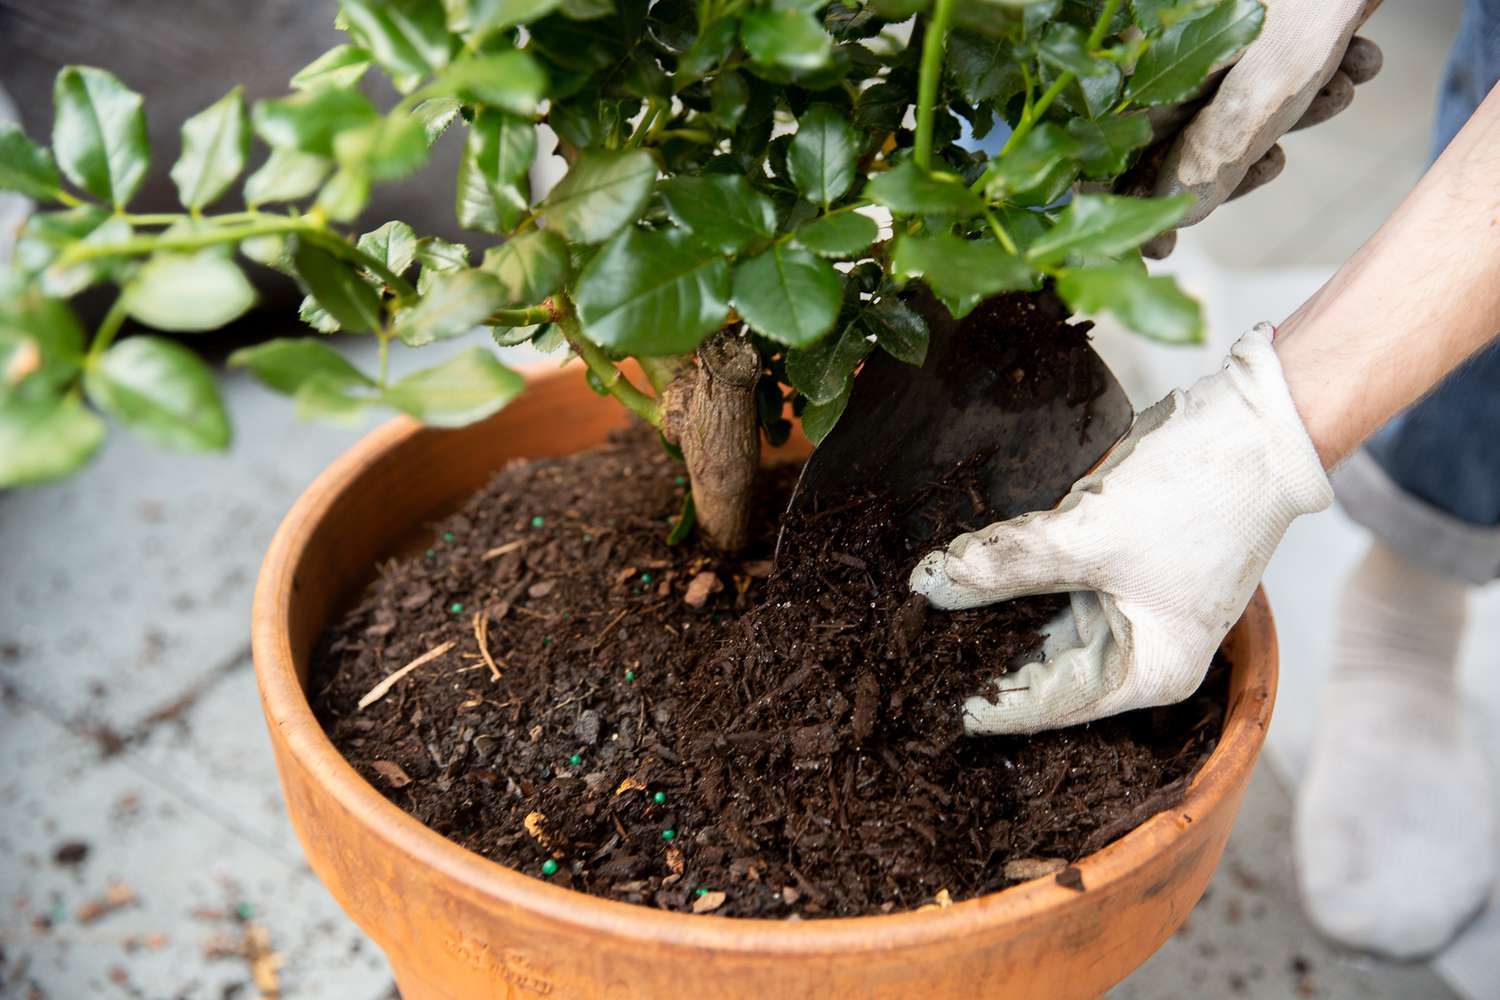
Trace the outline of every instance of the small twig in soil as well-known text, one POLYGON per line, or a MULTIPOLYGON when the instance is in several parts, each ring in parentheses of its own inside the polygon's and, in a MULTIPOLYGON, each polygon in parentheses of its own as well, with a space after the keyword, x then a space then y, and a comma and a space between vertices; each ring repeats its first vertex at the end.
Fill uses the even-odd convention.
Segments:
POLYGON ((628 613, 628 609, 621 609, 614 617, 601 631, 590 646, 590 652, 597 648, 608 634, 628 613))
POLYGON ((474 631, 480 654, 490 670, 492 681, 497 682, 501 679, 501 672, 494 659, 488 647, 488 615, 486 611, 479 611, 474 614, 474 631))
POLYGON ((526 539, 518 539, 486 551, 481 557, 481 561, 487 561, 496 558, 525 545, 526 539))
POLYGON ((384 697, 398 681, 417 668, 449 652, 456 645, 456 640, 449 640, 416 658, 378 683, 358 701, 357 709, 362 710, 384 697))

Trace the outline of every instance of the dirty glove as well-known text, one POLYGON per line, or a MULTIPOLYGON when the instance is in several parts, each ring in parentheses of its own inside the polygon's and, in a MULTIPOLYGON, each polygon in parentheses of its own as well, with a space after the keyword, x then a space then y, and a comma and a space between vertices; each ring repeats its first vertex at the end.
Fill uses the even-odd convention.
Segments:
MULTIPOLYGON (((1181 225, 1191 225, 1207 217, 1219 204, 1272 180, 1281 170, 1286 160, 1277 142, 1286 132, 1324 122, 1348 106, 1354 95, 1354 85, 1371 79, 1381 67, 1381 50, 1368 40, 1351 37, 1380 0, 1267 0, 1263 30, 1228 71, 1210 79, 1208 95, 1176 106, 1151 109, 1151 119, 1157 143, 1119 186, 1124 193, 1165 195, 1189 191, 1198 198, 1181 225)), ((1176 236, 1168 232, 1147 245, 1146 255, 1160 257, 1169 252, 1176 236)))
POLYGON ((1186 392, 1176 391, 1139 416, 1132 429, 1096 470, 1080 480, 1054 510, 1024 515, 957 538, 945 549, 929 553, 913 570, 910 587, 940 609, 963 609, 1029 595, 1069 591, 1072 606, 1047 627, 1042 659, 1003 675, 988 693, 970 698, 964 705, 964 726, 970 734, 1032 733, 1182 700, 1200 684, 1216 648, 1246 606, 1276 545, 1295 516, 1327 508, 1333 490, 1286 387, 1269 324, 1261 324, 1239 339, 1223 370, 1202 379, 1186 392))

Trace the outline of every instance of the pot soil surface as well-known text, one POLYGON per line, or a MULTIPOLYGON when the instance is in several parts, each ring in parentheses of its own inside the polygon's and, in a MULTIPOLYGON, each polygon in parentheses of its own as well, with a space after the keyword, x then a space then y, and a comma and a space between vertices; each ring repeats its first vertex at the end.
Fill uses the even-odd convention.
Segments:
MULTIPOLYGON (((313 668, 314 707, 338 749, 391 801, 458 844, 506 865, 594 895, 670 909, 761 917, 860 915, 962 900, 1055 870, 1059 882, 1087 891, 1068 862, 1090 853, 1180 798, 1193 771, 1212 751, 1222 726, 1227 671, 1218 664, 1196 696, 1181 704, 1027 738, 968 739, 961 735, 958 705, 993 681, 997 666, 1037 648, 1039 628, 1061 604, 1058 598, 1029 599, 963 613, 929 612, 905 582, 924 547, 887 528, 902 512, 873 496, 789 521, 777 572, 768 561, 797 470, 781 465, 764 475, 755 519, 762 531, 747 552, 730 559, 666 537, 687 487, 652 433, 640 427, 591 452, 508 466, 458 513, 435 525, 428 550, 388 562, 354 608, 330 628, 313 668), (363 710, 357 704, 394 671, 434 650, 445 650, 404 675, 363 710)), ((962 471, 934 489, 964 488, 962 471)))

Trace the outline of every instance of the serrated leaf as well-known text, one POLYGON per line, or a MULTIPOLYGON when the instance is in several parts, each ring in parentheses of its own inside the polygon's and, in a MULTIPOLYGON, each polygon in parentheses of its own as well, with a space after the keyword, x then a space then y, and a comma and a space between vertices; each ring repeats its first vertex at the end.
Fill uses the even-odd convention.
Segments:
POLYGON ((946 67, 956 87, 965 100, 974 105, 991 100, 1004 101, 1024 89, 1024 79, 1021 73, 1021 61, 1015 57, 1010 43, 1006 40, 987 38, 974 32, 956 30, 949 33, 946 40, 947 52, 946 67))
POLYGON ((0 190, 19 192, 26 197, 41 201, 55 201, 60 191, 61 178, 50 151, 32 140, 13 122, 0 122, 0 190))
POLYGON ((986 195, 993 200, 1050 186, 1047 182, 1059 165, 1084 150, 1082 141, 1053 123, 1045 122, 1035 128, 1002 157, 993 161, 987 171, 985 187, 986 195))
POLYGON ((412 111, 412 116, 421 123, 429 147, 455 121, 461 116, 462 104, 457 98, 437 97, 421 101, 412 111))
POLYGON ((399 312, 396 317, 394 332, 406 345, 414 347, 463 335, 482 323, 494 310, 503 306, 505 297, 499 282, 493 275, 473 269, 445 273, 435 279, 415 304, 399 312))
POLYGON ((311 295, 305 295, 299 305, 299 319, 306 324, 321 333, 330 334, 338 332, 341 328, 338 322, 327 311, 323 309, 311 295))
POLYGON ((847 406, 851 386, 845 388, 844 392, 827 403, 808 403, 804 408, 801 415, 802 428, 805 435, 814 446, 819 445, 834 428, 847 406))
POLYGON ((318 208, 330 219, 341 222, 351 221, 363 211, 369 200, 371 189, 370 176, 356 165, 345 165, 334 173, 320 191, 316 203, 318 208))
POLYGON ((704 27, 697 33, 691 46, 678 60, 677 77, 687 82, 700 79, 725 60, 733 50, 738 26, 733 17, 721 17, 704 27))
POLYGON ((502 305, 527 306, 538 304, 562 286, 571 271, 571 262, 566 244, 555 233, 545 230, 536 230, 512 238, 500 246, 487 250, 480 268, 498 278, 504 299, 502 305))
POLYGON ((403 93, 410 91, 422 78, 444 67, 450 58, 452 41, 447 29, 446 16, 440 0, 342 0, 341 9, 348 23, 350 34, 366 48, 377 62, 388 71, 397 89, 403 93))
POLYGON ((488 108, 527 118, 535 116, 547 90, 547 77, 539 62, 527 51, 513 49, 494 54, 471 57, 455 63, 443 71, 422 93, 430 95, 451 95, 465 102, 482 104, 488 108))
POLYGON ((661 184, 659 190, 669 215, 699 241, 726 254, 737 253, 753 243, 774 236, 776 229, 776 211, 770 199, 752 188, 742 175, 679 176, 661 184))
POLYGON ((749 87, 742 75, 733 71, 725 71, 716 75, 710 88, 710 112, 715 122, 720 128, 731 131, 737 127, 744 114, 749 97, 749 87))
POLYGON ((1101 75, 1113 68, 1109 62, 1092 59, 1087 48, 1087 37, 1084 31, 1073 25, 1063 22, 1056 22, 1048 25, 1037 45, 1037 55, 1043 63, 1060 71, 1072 72, 1081 77, 1101 75))
POLYGON ((874 242, 879 233, 878 225, 869 217, 853 211, 846 211, 822 216, 802 225, 796 232, 797 242, 821 256, 833 258, 848 258, 860 255, 874 242))
POLYGON ((594 244, 607 239, 640 216, 654 189, 657 167, 650 154, 641 150, 621 151, 585 150, 544 202, 546 226, 571 241, 594 244))
POLYGON ((1072 119, 1066 125, 1068 134, 1078 141, 1079 147, 1075 154, 1081 164, 1084 175, 1090 179, 1107 180, 1117 176, 1125 170, 1134 151, 1147 145, 1152 140, 1152 130, 1147 116, 1143 112, 1094 120, 1072 119))
POLYGON ((831 39, 814 15, 806 11, 794 9, 756 9, 745 13, 740 24, 741 40, 753 61, 768 66, 779 66, 794 70, 810 70, 820 68, 828 62, 832 50, 831 39))
POLYGON ((429 146, 423 122, 408 113, 396 111, 391 114, 367 125, 345 130, 336 136, 334 142, 335 157, 346 169, 376 180, 393 180, 408 176, 422 167, 427 162, 429 146))
POLYGON ((724 259, 679 230, 647 231, 631 227, 604 246, 585 268, 574 288, 574 297, 582 330, 591 341, 622 353, 649 356, 687 353, 723 324, 728 315, 729 269, 724 259))
POLYGON ((1134 249, 1147 240, 1170 227, 1184 216, 1195 200, 1192 194, 1183 194, 1167 198, 1140 199, 1104 194, 1082 194, 1075 197, 1059 218, 1055 226, 1033 243, 1027 252, 1028 258, 1043 264, 1060 262, 1070 253, 1083 253, 1106 257, 1118 255, 1134 249))
POLYGON ((268 203, 290 201, 305 197, 316 191, 333 166, 327 159, 288 147, 272 148, 270 155, 263 165, 247 178, 243 191, 246 204, 252 207, 268 203))
POLYGON ((888 353, 907 364, 921 366, 925 361, 929 343, 929 330, 923 318, 894 295, 887 295, 861 312, 859 321, 865 331, 875 336, 877 344, 888 353))
POLYGON ((1198 91, 1209 72, 1254 40, 1264 19, 1264 8, 1258 0, 1228 0, 1201 17, 1176 23, 1152 41, 1138 62, 1126 86, 1126 94, 1139 105, 1149 106, 1179 102, 1190 98, 1198 91))
POLYGON ((400 276, 415 262, 417 250, 417 235, 409 224, 393 219, 374 230, 360 236, 356 244, 357 249, 381 262, 393 273, 400 276))
POLYGON ((854 370, 875 346, 867 340, 865 332, 858 322, 850 322, 838 333, 824 337, 806 349, 788 349, 785 355, 785 370, 789 383, 813 403, 830 403, 848 390, 854 370))
POLYGON ((798 129, 791 141, 787 156, 787 167, 792 180, 808 200, 826 207, 848 191, 854 180, 859 149, 859 137, 845 117, 828 104, 815 104, 798 119, 798 129))
POLYGON ((185 121, 181 128, 182 152, 170 172, 182 205, 191 210, 201 209, 221 196, 245 167, 250 141, 250 130, 242 88, 236 87, 217 102, 185 121))
POLYGON ((413 373, 386 389, 381 398, 385 403, 433 426, 446 427, 462 426, 479 420, 499 410, 524 389, 525 383, 523 377, 502 365, 488 349, 475 347, 467 350, 434 367, 413 373))
POLYGON ((89 460, 103 441, 105 424, 73 395, 30 399, 15 395, 0 395, 0 488, 38 483, 67 475, 89 460))
POLYGON ((335 157, 334 140, 340 132, 373 124, 380 116, 370 101, 354 89, 325 88, 274 99, 257 101, 251 111, 252 125, 257 135, 271 147, 294 149, 328 159, 335 157))
POLYGON ((84 386, 91 402, 135 432, 158 445, 179 450, 221 450, 229 445, 230 424, 208 367, 197 355, 173 341, 153 336, 135 336, 115 343, 85 371, 84 386))
POLYGON ((478 115, 470 128, 459 167, 455 210, 459 224, 464 228, 496 233, 512 230, 529 211, 530 203, 528 171, 536 154, 536 129, 530 121, 497 111, 484 110, 478 115))
POLYGON ((1109 312, 1129 329, 1152 338, 1174 343, 1200 343, 1204 337, 1201 311, 1197 302, 1182 292, 1170 276, 1149 276, 1138 261, 1130 264, 1067 271, 1057 281, 1057 291, 1075 312, 1094 315, 1109 312))
POLYGON ((103 70, 90 67, 68 66, 59 71, 54 84, 53 152, 63 173, 78 187, 117 207, 123 207, 142 185, 149 165, 149 146, 141 95, 127 88, 117 77, 103 70))
POLYGON ((247 368, 264 384, 280 393, 293 396, 309 379, 316 377, 329 379, 338 384, 352 386, 374 386, 374 382, 356 368, 340 354, 318 338, 280 338, 237 350, 229 355, 228 366, 247 368))
POLYGON ((183 254, 159 252, 144 263, 126 288, 124 301, 130 316, 147 326, 170 332, 193 332, 217 329, 239 317, 253 305, 256 297, 254 289, 234 261, 214 253, 183 254))
POLYGON ((949 215, 970 216, 982 211, 983 203, 959 178, 944 174, 934 174, 923 170, 908 158, 896 166, 873 177, 865 187, 864 197, 888 208, 894 213, 904 215, 949 215))
POLYGON ((447 241, 437 237, 424 237, 419 241, 417 258, 421 266, 417 284, 418 292, 424 294, 440 273, 469 266, 469 249, 466 245, 447 241))
POLYGON ((325 52, 294 75, 289 82, 292 89, 300 91, 314 90, 327 87, 342 88, 352 88, 367 71, 372 63, 372 55, 368 50, 358 46, 341 44, 325 52))
POLYGON ((299 240, 293 255, 293 265, 299 278, 316 301, 343 329, 360 333, 372 332, 381 326, 382 314, 379 294, 354 268, 306 241, 299 240))
POLYGON ((944 233, 926 236, 902 235, 897 237, 892 259, 892 270, 896 275, 922 278, 956 318, 961 318, 983 299, 1000 292, 1034 288, 1037 276, 1024 259, 1008 253, 993 240, 966 240, 944 233))
POLYGON ((540 19, 555 10, 562 0, 470 0, 470 32, 476 37, 481 38, 500 29, 528 23, 540 19))
POLYGON ((739 261, 735 267, 732 296, 735 308, 757 333, 779 343, 794 347, 808 347, 829 332, 837 319, 842 299, 842 287, 837 271, 805 248, 776 244, 756 255, 739 261))

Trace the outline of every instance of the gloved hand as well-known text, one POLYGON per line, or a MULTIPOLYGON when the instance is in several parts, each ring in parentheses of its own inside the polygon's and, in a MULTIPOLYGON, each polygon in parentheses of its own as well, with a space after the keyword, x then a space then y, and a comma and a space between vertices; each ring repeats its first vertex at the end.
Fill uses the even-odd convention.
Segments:
MULTIPOLYGON (((1366 39, 1352 37, 1380 0, 1265 0, 1266 13, 1261 32, 1230 69, 1210 78, 1205 96, 1176 106, 1151 109, 1155 144, 1118 186, 1123 193, 1141 195, 1192 192, 1198 199, 1180 225, 1199 223, 1223 202, 1275 179, 1286 162, 1278 141, 1286 132, 1324 122, 1348 106, 1354 95, 1354 86, 1375 77, 1382 63, 1380 49, 1366 39)), ((1175 243, 1175 232, 1160 235, 1144 248, 1147 256, 1164 257, 1175 243)))
POLYGON ((1054 510, 1024 515, 957 538, 945 549, 930 553, 913 569, 910 586, 940 609, 969 608, 1028 595, 1071 592, 1071 608, 1048 626, 1043 658, 997 678, 995 702, 979 694, 964 703, 964 724, 969 734, 1032 733, 1183 699, 1197 688, 1217 647, 1252 595, 1272 553, 1295 516, 1327 508, 1333 497, 1327 476, 1290 397, 1267 323, 1241 337, 1223 369, 1185 391, 1175 391, 1139 416, 1130 432, 1092 473, 1080 480, 1054 510))

